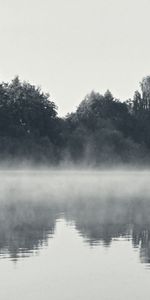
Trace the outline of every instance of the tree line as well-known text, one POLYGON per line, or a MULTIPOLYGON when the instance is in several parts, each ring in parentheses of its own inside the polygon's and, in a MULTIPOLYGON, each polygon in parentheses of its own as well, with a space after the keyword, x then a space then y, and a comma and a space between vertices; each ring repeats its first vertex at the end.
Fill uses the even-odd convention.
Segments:
POLYGON ((0 161, 19 161, 28 160, 37 163, 46 163, 52 165, 57 165, 61 163, 68 162, 75 164, 91 165, 95 166, 105 164, 111 165, 121 163, 145 164, 150 163, 150 76, 143 78, 140 84, 140 91, 135 91, 133 98, 123 102, 113 96, 108 89, 104 95, 93 91, 84 98, 77 108, 75 112, 67 114, 64 118, 58 117, 57 111, 57 107, 48 94, 42 92, 40 88, 33 85, 27 82, 21 82, 17 76, 9 83, 2 82, 0 85, 0 161))

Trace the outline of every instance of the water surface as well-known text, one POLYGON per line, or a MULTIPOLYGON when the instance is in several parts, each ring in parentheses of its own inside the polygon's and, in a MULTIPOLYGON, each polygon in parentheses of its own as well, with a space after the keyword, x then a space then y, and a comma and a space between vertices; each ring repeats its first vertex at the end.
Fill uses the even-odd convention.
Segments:
POLYGON ((0 295, 0 299, 7 300, 11 299, 18 300, 60 299, 65 300, 96 300, 100 299, 105 300, 135 299, 146 300, 150 299, 150 290, 149 286, 150 272, 150 172, 124 171, 101 172, 95 171, 25 171, 6 171, 0 173, 0 295))

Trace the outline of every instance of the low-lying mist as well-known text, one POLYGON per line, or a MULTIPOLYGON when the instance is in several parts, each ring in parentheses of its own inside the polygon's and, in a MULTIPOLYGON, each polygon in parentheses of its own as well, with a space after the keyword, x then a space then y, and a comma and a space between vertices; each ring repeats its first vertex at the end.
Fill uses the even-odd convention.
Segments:
POLYGON ((93 170, 33 170, 4 170, 0 172, 0 253, 9 255, 16 258, 25 254, 39 249, 43 243, 46 244, 49 237, 55 233, 55 227, 57 219, 64 217, 69 222, 71 221, 86 241, 92 245, 102 242, 108 247, 114 237, 130 236, 135 247, 141 245, 142 252, 146 252, 146 259, 150 259, 150 249, 149 245, 150 237, 150 171, 126 170, 107 170, 103 171, 93 170))

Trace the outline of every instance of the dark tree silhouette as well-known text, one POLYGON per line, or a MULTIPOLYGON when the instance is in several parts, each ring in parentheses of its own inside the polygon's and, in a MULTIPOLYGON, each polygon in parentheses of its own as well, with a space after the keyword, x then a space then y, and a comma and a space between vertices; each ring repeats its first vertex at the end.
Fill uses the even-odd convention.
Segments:
POLYGON ((37 162, 55 164, 62 162, 64 158, 75 163, 80 163, 96 165, 103 163, 113 164, 120 163, 148 163, 150 159, 149 155, 150 141, 150 76, 146 76, 142 81, 140 85, 142 92, 136 91, 133 98, 126 101, 122 102, 114 97, 108 89, 104 95, 93 91, 85 97, 79 105, 74 113, 69 114, 64 118, 57 117, 57 108, 54 102, 50 100, 49 94, 43 93, 40 88, 33 85, 27 82, 21 82, 19 77, 15 77, 10 83, 1 82, 0 87, 0 161, 11 159, 20 160, 26 159, 37 162))

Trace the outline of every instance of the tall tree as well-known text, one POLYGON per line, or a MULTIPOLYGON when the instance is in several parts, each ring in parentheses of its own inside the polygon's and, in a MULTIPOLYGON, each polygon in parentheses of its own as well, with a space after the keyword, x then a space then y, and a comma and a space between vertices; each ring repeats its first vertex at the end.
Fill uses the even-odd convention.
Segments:
POLYGON ((141 87, 142 92, 143 106, 145 110, 150 110, 150 76, 146 76, 148 77, 144 77, 140 85, 141 87))
POLYGON ((49 95, 42 92, 39 88, 32 85, 27 82, 21 82, 17 76, 11 83, 2 83, 0 87, 0 115, 2 118, 0 124, 0 134, 5 134, 13 136, 34 136, 32 137, 41 136, 47 136, 54 141, 55 138, 55 132, 56 126, 55 122, 57 113, 55 103, 49 100, 49 95))

